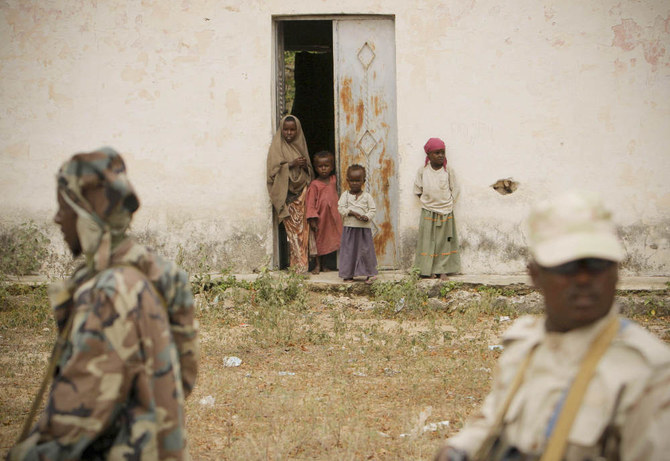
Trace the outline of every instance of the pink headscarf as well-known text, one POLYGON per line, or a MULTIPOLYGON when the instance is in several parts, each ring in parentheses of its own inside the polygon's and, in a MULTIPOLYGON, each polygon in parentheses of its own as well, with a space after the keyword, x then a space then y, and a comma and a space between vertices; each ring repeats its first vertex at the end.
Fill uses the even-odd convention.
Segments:
MULTIPOLYGON (((440 149, 446 149, 445 143, 439 138, 430 138, 424 146, 424 150, 426 154, 432 151, 440 149)), ((429 163, 429 158, 427 154, 426 156, 425 162, 424 166, 429 163)), ((445 159, 443 165, 446 171, 447 160, 445 155, 445 159)))

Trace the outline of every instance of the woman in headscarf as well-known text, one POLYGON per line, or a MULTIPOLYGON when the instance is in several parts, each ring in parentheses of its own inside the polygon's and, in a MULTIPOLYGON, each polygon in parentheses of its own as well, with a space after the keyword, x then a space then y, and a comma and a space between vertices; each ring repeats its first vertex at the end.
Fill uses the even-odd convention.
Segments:
POLYGON ((308 269, 308 257, 309 227, 306 217, 306 206, 305 199, 307 187, 313 178, 313 172, 305 138, 299 120, 295 116, 287 115, 282 118, 279 127, 272 140, 267 157, 267 185, 271 201, 279 222, 285 226, 288 241, 290 266, 298 273, 306 273, 308 269))

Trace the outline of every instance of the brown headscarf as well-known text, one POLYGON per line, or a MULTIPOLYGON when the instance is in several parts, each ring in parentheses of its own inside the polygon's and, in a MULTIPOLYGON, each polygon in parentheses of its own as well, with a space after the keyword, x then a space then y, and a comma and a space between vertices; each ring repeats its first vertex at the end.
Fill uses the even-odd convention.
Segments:
POLYGON ((287 115, 282 118, 278 129, 273 137, 269 150, 267 160, 267 186, 271 201, 280 221, 286 218, 289 214, 286 205, 288 195, 297 196, 310 182, 313 177, 313 172, 306 142, 299 119, 293 115, 287 115), (286 117, 291 117, 296 121, 297 131, 295 138, 290 144, 285 141, 282 135, 282 128, 286 117), (289 169, 288 164, 301 156, 307 159, 308 169, 300 168, 289 169))

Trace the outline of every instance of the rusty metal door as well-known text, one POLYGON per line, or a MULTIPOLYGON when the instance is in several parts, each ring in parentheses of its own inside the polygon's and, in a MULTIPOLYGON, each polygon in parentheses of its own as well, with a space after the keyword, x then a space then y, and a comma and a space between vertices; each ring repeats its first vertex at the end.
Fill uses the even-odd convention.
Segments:
POLYGON ((385 269, 397 268, 397 232, 398 198, 397 166, 398 162, 397 141, 395 44, 394 20, 389 18, 372 18, 368 19, 333 19, 333 40, 335 95, 335 140, 339 150, 339 174, 341 190, 346 190, 346 167, 357 162, 366 167, 367 173, 366 189, 374 198, 377 208, 375 222, 378 228, 374 240, 379 267, 385 269))

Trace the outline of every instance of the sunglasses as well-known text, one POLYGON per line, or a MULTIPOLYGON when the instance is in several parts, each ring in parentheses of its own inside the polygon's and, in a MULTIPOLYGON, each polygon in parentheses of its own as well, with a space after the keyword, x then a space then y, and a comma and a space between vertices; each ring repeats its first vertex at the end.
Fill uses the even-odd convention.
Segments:
POLYGON ((542 266, 543 269, 554 274, 565 275, 575 275, 582 269, 583 269, 592 274, 600 273, 611 267, 616 263, 613 261, 597 258, 584 258, 565 263, 557 266, 547 267, 542 266))

